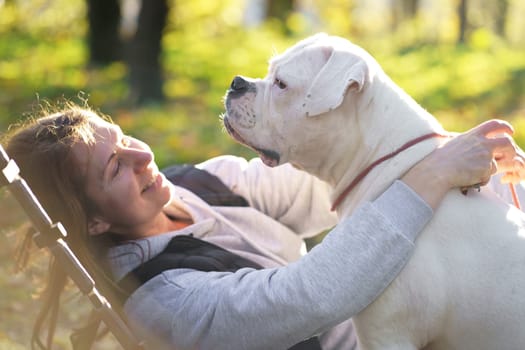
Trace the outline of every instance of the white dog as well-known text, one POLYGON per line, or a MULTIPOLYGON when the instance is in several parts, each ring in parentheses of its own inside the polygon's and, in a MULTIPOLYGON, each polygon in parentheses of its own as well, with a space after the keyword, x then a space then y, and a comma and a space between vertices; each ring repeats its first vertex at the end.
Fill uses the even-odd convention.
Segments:
MULTIPOLYGON (((333 185, 334 202, 353 179, 373 162, 410 141, 430 133, 445 134, 439 123, 390 80, 373 58, 362 49, 342 38, 319 34, 302 41, 271 60, 268 75, 263 79, 235 78, 225 100, 227 110, 224 121, 226 128, 234 138, 257 151, 265 164, 273 167, 288 161, 333 185)), ((525 219, 523 213, 514 207, 505 204, 488 190, 484 189, 480 193, 471 190, 467 197, 455 190, 448 194, 434 218, 419 238, 412 258, 400 274, 381 296, 354 319, 360 346, 364 349, 396 349, 525 350, 525 219)), ((338 215, 349 215, 359 202, 373 199, 443 141, 440 137, 430 137, 402 151, 394 157, 379 164, 363 177, 337 207, 338 215)))

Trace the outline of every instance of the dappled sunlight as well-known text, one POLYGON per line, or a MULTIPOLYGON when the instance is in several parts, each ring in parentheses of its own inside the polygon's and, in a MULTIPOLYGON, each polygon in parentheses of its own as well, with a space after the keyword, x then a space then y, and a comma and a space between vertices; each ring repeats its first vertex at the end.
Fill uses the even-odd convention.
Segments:
MULTIPOLYGON (((176 163, 196 163, 221 154, 231 154, 252 158, 255 153, 234 141, 225 133, 219 117, 224 111, 222 99, 235 74, 261 78, 266 75, 268 60, 302 38, 319 31, 346 37, 370 52, 392 79, 450 130, 462 131, 493 116, 511 121, 516 130, 515 139, 525 148, 525 62, 525 1, 510 1, 505 38, 493 31, 495 20, 491 10, 496 0, 485 1, 472 10, 465 42, 458 45, 458 18, 454 2, 426 1, 413 16, 395 16, 389 5, 398 1, 363 1, 329 0, 296 1, 300 6, 284 18, 273 17, 261 22, 249 21, 245 0, 212 1, 208 0, 171 1, 162 41, 160 60, 164 80, 162 88, 166 101, 137 105, 130 102, 129 64, 122 59, 99 65, 89 65, 87 2, 83 0, 0 0, 0 135, 12 123, 38 108, 39 101, 53 102, 63 98, 75 101, 86 99, 95 109, 111 116, 126 133, 143 140, 152 147, 160 168, 176 163)), ((38 263, 24 275, 13 275, 12 252, 16 239, 10 225, 18 225, 25 219, 14 210, 11 202, 0 190, 0 211, 10 214, 0 217, 0 232, 7 242, 0 251, 0 312, 6 316, 0 322, 0 348, 17 348, 18 342, 27 344, 32 325, 26 314, 36 309, 34 295, 42 283, 42 271, 46 266, 38 263)), ((71 322, 84 316, 85 307, 78 308, 78 296, 72 292, 65 301, 64 317, 58 331, 58 348, 68 348, 71 322)), ((508 220, 520 220, 517 210, 508 210, 508 220)), ((35 251, 36 260, 41 262, 43 252, 35 251)), ((525 240, 525 228, 518 233, 525 240)))

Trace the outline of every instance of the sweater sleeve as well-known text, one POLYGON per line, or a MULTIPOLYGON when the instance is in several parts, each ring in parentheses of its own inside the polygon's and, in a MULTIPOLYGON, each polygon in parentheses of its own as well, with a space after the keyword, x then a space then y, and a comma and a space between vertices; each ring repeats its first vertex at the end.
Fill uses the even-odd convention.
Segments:
POLYGON ((137 290, 126 303, 125 309, 132 322, 154 332, 156 339, 164 339, 169 345, 178 349, 285 349, 305 339, 320 333, 360 312, 382 292, 401 270, 409 258, 414 246, 414 240, 432 216, 432 210, 403 183, 398 181, 376 200, 362 204, 352 216, 343 220, 326 236, 324 240, 301 259, 284 267, 259 270, 244 268, 234 273, 218 272, 202 272, 188 269, 170 270, 154 278, 137 290))
POLYGON ((331 189, 328 184, 305 172, 297 169, 289 164, 285 164, 274 168, 266 167, 258 157, 248 161, 243 158, 232 156, 221 156, 209 160, 196 166, 210 172, 217 176, 234 192, 241 195, 249 202, 250 206, 273 218, 286 226, 303 238, 311 237, 334 226, 337 222, 337 214, 331 211, 330 193, 331 189))

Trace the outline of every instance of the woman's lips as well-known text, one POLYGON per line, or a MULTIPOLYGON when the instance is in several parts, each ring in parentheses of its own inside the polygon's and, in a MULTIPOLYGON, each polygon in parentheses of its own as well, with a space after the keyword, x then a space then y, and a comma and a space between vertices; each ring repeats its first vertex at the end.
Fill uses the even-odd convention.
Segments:
POLYGON ((157 173, 154 177, 144 188, 142 192, 143 193, 153 190, 159 187, 161 182, 162 182, 162 177, 160 173, 157 173))

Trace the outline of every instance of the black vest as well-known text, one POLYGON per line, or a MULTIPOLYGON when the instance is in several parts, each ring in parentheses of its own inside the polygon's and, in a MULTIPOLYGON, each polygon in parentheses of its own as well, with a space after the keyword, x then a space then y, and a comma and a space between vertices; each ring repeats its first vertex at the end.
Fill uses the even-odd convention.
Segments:
MULTIPOLYGON (((223 271, 234 272, 241 268, 248 267, 256 269, 263 268, 254 262, 240 256, 211 243, 186 235, 182 235, 172 238, 167 247, 160 254, 139 266, 124 277, 119 283, 123 292, 121 296, 124 301, 141 285, 166 270, 181 268, 189 268, 202 271, 223 271)), ((247 201, 242 197, 235 194, 226 187, 219 178, 205 171, 196 168, 190 165, 173 166, 163 171, 167 178, 175 184, 187 188, 212 205, 233 206, 248 206, 247 201)), ((295 345, 289 350, 322 350, 318 337, 313 337, 295 345)))

